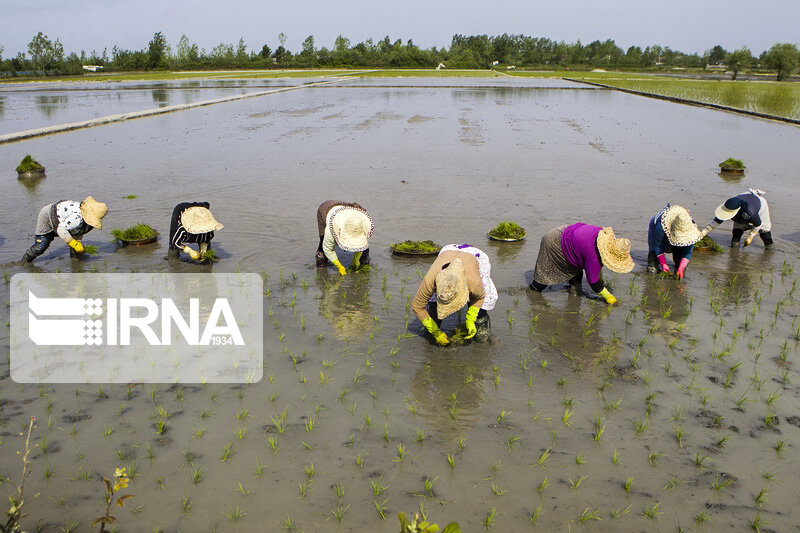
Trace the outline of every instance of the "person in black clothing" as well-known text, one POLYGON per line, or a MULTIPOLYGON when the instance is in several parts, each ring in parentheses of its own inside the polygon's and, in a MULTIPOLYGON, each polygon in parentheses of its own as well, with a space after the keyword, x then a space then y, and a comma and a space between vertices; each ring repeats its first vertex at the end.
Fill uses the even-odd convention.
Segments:
MULTIPOLYGON (((764 197, 765 192, 758 189, 749 189, 748 191, 728 199, 715 209, 715 217, 711 223, 718 225, 727 220, 732 220, 734 224, 730 246, 734 248, 738 248, 745 231, 749 229, 750 233, 745 239, 744 246, 749 246, 757 233, 762 240, 767 251, 775 246, 771 234, 771 221, 767 202, 764 197)), ((705 236, 714 228, 710 223, 701 233, 701 238, 705 236)))
POLYGON ((171 219, 169 238, 168 258, 175 259, 179 258, 181 250, 195 260, 200 260, 208 250, 215 231, 222 229, 223 225, 216 220, 209 209, 210 205, 208 202, 184 202, 179 204, 174 208, 171 219), (199 243, 199 252, 190 247, 189 243, 199 243))

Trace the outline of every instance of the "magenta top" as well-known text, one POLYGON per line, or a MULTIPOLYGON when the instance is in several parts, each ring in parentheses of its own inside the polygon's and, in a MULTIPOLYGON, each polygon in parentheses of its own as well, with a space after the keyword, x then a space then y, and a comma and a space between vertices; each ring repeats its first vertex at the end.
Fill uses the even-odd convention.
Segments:
POLYGON ((595 284, 601 279, 602 261, 596 245, 597 237, 602 228, 584 223, 576 223, 564 228, 562 235, 562 250, 567 260, 571 265, 582 268, 586 273, 588 284, 595 284))

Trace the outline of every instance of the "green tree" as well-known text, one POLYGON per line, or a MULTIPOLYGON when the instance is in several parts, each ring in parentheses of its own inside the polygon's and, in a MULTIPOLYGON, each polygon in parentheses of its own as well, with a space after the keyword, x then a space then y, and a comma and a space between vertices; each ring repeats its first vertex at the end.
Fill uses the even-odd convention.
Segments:
POLYGON ((794 44, 788 43, 777 43, 763 56, 767 67, 777 71, 777 80, 781 81, 792 74, 797 68, 800 61, 800 52, 794 44))
POLYGON ((168 46, 166 38, 161 32, 156 32, 148 45, 148 52, 147 67, 150 69, 154 69, 166 67, 167 65, 166 61, 168 52, 168 46))
POLYGON ((267 44, 264 44, 261 50, 260 55, 262 58, 268 58, 271 56, 272 52, 270 48, 267 44))
POLYGON ((64 51, 63 46, 58 39, 54 42, 50 41, 41 31, 37 34, 28 45, 28 49, 33 65, 40 70, 48 70, 57 67, 60 63, 64 61, 64 51))
POLYGON ((707 52, 707 60, 709 64, 715 64, 724 61, 727 54, 726 50, 719 45, 715 45, 711 50, 707 52))
POLYGON ((730 70, 732 71, 732 80, 736 80, 738 73, 742 70, 747 69, 752 64, 753 58, 750 50, 746 47, 743 47, 739 49, 729 53, 725 57, 725 62, 730 70))
POLYGON ((247 53, 247 49, 246 44, 242 36, 238 43, 236 53, 236 58, 238 62, 245 62, 248 58, 247 53))
POLYGON ((315 58, 315 44, 313 35, 309 35, 302 43, 302 50, 300 54, 302 61, 307 64, 311 64, 315 58))

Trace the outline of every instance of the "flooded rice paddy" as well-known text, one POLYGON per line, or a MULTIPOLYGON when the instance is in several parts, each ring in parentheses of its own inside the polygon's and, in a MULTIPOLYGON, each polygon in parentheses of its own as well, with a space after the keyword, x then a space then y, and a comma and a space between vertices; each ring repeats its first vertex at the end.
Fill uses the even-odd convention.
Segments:
MULTIPOLYGON (((135 497, 116 513, 121 531, 275 531, 292 526, 304 531, 397 531, 396 513, 424 512, 441 525, 456 519, 466 531, 587 530, 647 531, 749 529, 785 531, 797 526, 800 413, 798 254, 800 237, 794 148, 800 143, 798 127, 549 80, 496 78, 459 80, 372 80, 343 80, 342 87, 308 88, 0 146, 0 195, 4 200, 0 261, 5 278, 26 271, 139 272, 257 272, 264 276, 264 379, 241 386, 19 385, 9 379, 7 357, 0 367, 0 490, 10 494, 19 474, 20 432, 35 415, 31 476, 26 484, 25 529, 85 531, 103 509, 103 477, 126 465, 135 497), (58 241, 32 267, 13 266, 31 242, 37 212, 45 203, 90 195, 109 204, 107 229, 145 222, 167 234, 172 206, 183 200, 207 200, 224 227, 213 240, 221 260, 211 267, 165 261, 165 238, 149 246, 119 248, 106 230, 89 233, 84 241, 99 246, 99 255, 77 262, 58 241), (387 247, 398 240, 431 238, 442 244, 468 242, 488 252, 500 298, 491 314, 492 343, 438 348, 423 333, 408 304, 431 261, 393 257, 387 247), (696 252, 683 282, 645 274, 647 220, 669 201, 689 207, 701 227, 711 219, 715 205, 753 185, 767 191, 777 249, 766 254, 760 242, 719 255, 696 252), (527 290, 542 234, 553 226, 578 221, 607 225, 632 240, 637 267, 631 275, 605 273, 620 303, 612 308, 590 296, 572 296, 560 288, 535 295, 527 290), (372 213, 377 228, 370 242, 374 270, 340 277, 334 269, 314 269, 316 207, 329 197, 358 201, 372 213), (523 243, 489 242, 485 233, 501 220, 515 220, 528 230, 523 243), (17 181, 12 168, 29 152, 47 167, 47 177, 36 182, 17 181), (715 165, 731 155, 744 160, 749 171, 738 183, 720 179, 715 165)), ((149 102, 162 84, 152 82, 121 96, 87 85, 52 120, 79 120, 149 102)), ((1 93, 3 133, 52 119, 35 101, 51 92, 1 93)), ((179 101, 196 91, 257 90, 244 87, 198 89, 171 81, 163 89, 179 101)), ((2 348, 9 353, 8 308, 2 305, 2 348)), ((726 245, 731 229, 725 225, 711 236, 726 245)))

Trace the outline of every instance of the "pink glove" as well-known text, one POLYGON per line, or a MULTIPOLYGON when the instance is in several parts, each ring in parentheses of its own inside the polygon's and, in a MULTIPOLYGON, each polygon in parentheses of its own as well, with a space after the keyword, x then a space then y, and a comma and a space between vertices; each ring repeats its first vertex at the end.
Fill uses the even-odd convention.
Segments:
POLYGON ((661 266, 663 272, 669 272, 670 270, 666 260, 665 254, 661 254, 657 256, 657 258, 661 266))
POLYGON ((677 272, 677 276, 679 279, 683 279, 685 274, 685 270, 689 263, 689 259, 683 258, 682 258, 679 264, 679 266, 677 272))

